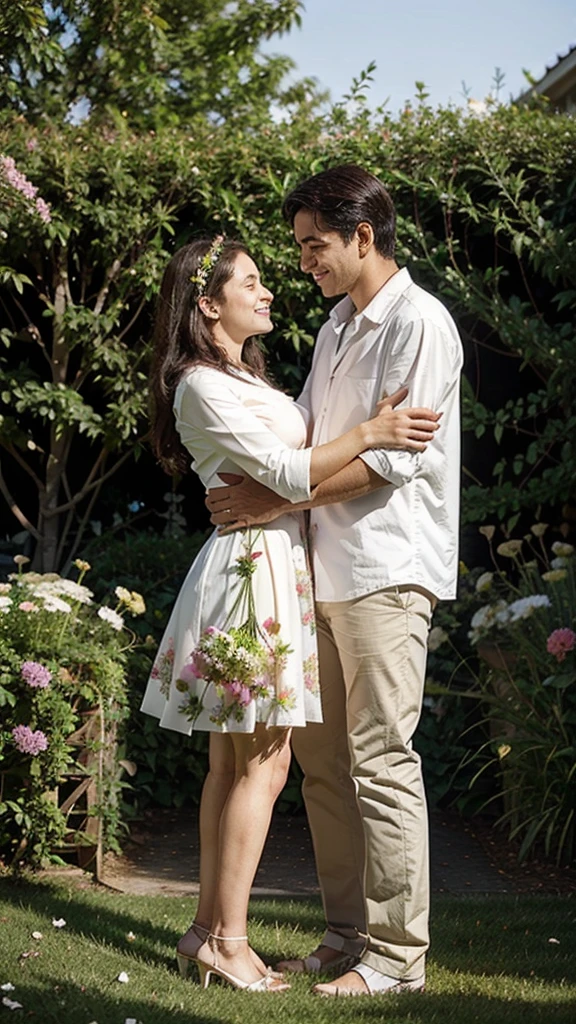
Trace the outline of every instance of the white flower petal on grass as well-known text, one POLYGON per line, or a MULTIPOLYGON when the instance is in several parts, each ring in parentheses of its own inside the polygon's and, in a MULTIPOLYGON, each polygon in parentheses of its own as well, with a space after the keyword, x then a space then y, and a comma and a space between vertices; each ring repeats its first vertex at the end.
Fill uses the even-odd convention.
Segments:
POLYGON ((39 931, 33 931, 31 934, 33 938, 38 940, 43 939, 43 935, 44 934, 39 931))
POLYGON ((107 622, 111 627, 118 631, 122 629, 124 625, 124 619, 115 611, 107 606, 103 606, 98 609, 98 615, 102 620, 107 622))
POLYGON ((8 982, 1 985, 0 986, 0 990, 7 992, 15 991, 15 987, 12 983, 8 982))
POLYGON ((6 1006, 8 1009, 13 1010, 21 1009, 24 1007, 19 1002, 12 1000, 5 996, 2 1000, 2 1005, 6 1006))
POLYGON ((131 931, 129 931, 126 935, 126 939, 130 942, 134 942, 136 939, 136 935, 131 931))
POLYGON ((560 944, 560 940, 559 940, 556 938, 552 937, 548 939, 548 943, 553 944, 560 944))
POLYGON ((53 927, 58 928, 62 928, 66 926, 66 922, 65 919, 61 918, 57 919, 53 917, 52 922, 53 927))
POLYGON ((127 973, 123 971, 118 975, 116 980, 121 983, 128 983, 129 981, 129 977, 127 973))

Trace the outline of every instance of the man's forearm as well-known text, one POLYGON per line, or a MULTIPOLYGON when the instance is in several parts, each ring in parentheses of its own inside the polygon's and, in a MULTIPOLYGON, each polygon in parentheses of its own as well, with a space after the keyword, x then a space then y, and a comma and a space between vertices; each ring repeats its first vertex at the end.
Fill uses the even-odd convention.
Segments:
POLYGON ((290 506, 291 510, 298 509, 303 510, 341 502, 345 502, 362 496, 389 484, 360 458, 356 458, 340 471, 315 487, 310 500, 290 506))

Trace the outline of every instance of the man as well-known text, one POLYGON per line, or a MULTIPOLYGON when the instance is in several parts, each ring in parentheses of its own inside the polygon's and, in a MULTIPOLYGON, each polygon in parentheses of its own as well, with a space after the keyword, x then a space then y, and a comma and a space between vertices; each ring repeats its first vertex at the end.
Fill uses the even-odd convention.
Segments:
MULTIPOLYGON (((437 599, 455 597, 458 560, 459 452, 459 377, 463 358, 457 330, 444 305, 412 282, 407 269, 399 269, 394 259, 395 217, 392 200, 378 179, 357 166, 336 167, 309 178, 287 196, 283 208, 301 252, 301 269, 312 276, 326 298, 345 294, 319 332, 312 368, 299 401, 310 412, 313 445, 329 441, 372 414, 378 401, 405 386, 411 406, 428 406, 442 414, 441 427, 424 452, 369 450, 315 490, 310 507, 324 723, 293 731, 293 749, 305 775, 303 791, 312 833, 328 928, 319 948, 305 960, 284 962, 285 970, 344 971, 334 982, 313 987, 321 995, 369 994, 423 989, 428 938, 429 879, 427 813, 419 758, 411 744, 421 711, 430 616, 437 599), (360 957, 360 962, 348 971, 346 961, 360 957)), ((286 510, 286 503, 250 480, 236 486, 216 489, 209 500, 214 522, 236 526, 269 521, 286 510)))

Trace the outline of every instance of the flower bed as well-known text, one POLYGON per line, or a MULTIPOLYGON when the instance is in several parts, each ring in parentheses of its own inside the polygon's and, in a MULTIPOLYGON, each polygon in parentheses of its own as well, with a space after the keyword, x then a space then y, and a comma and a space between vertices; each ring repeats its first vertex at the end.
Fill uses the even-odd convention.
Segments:
POLYGON ((116 741, 118 725, 127 714, 125 656, 134 639, 121 612, 137 614, 144 610, 142 597, 117 587, 117 607, 95 606, 92 593, 82 581, 90 565, 79 560, 75 564, 80 574, 76 581, 53 574, 22 573, 25 558, 17 555, 18 571, 0 586, 0 705, 3 714, 0 729, 0 854, 8 863, 38 866, 72 851, 83 866, 96 857, 96 869, 103 847, 115 847, 121 824, 118 794, 122 769, 129 766, 117 761, 116 741))

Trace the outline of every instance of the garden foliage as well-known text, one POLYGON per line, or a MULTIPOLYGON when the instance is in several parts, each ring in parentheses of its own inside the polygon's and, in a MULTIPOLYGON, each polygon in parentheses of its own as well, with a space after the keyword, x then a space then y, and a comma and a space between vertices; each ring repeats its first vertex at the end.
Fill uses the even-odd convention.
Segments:
POLYGON ((467 704, 473 732, 459 736, 461 761, 455 776, 461 792, 463 779, 481 807, 493 806, 501 824, 516 843, 520 859, 538 851, 565 864, 576 860, 576 588, 574 547, 561 539, 546 544, 547 524, 535 523, 523 538, 505 540, 494 546, 495 527, 481 527, 489 543, 491 570, 471 573, 465 614, 456 622, 452 612, 441 612, 431 636, 431 670, 436 676, 429 688, 433 695, 437 712, 452 711, 455 698, 467 704), (469 705, 477 703, 479 711, 471 715, 469 705), (452 675, 446 679, 446 669, 452 667, 452 675))
POLYGON ((94 604, 92 591, 82 582, 89 565, 80 561, 77 582, 54 574, 22 573, 11 574, 9 582, 0 585, 0 705, 3 714, 0 729, 0 855, 13 863, 41 864, 57 850, 88 840, 76 835, 58 791, 68 776, 94 777, 97 789, 94 813, 103 822, 105 845, 117 846, 121 822, 119 792, 122 767, 116 759, 115 745, 117 726, 127 715, 126 654, 133 640, 122 611, 135 615, 146 609, 140 595, 120 589, 114 606, 94 604), (79 752, 73 737, 90 716, 97 716, 97 731, 79 752))
POLYGON ((326 311, 314 286, 297 270, 297 253, 278 211, 283 193, 303 175, 342 160, 355 160, 380 174, 392 190, 399 210, 399 260, 408 263, 415 277, 445 300, 457 318, 468 354, 464 391, 465 447, 464 522, 474 522, 495 515, 511 530, 520 513, 540 505, 558 506, 573 499, 575 473, 574 358, 574 145, 576 129, 572 119, 538 110, 496 107, 483 120, 455 110, 432 111, 422 102, 395 118, 339 108, 312 119, 215 126, 199 119, 185 129, 169 126, 146 134, 115 113, 103 124, 59 125, 7 117, 0 132, 0 147, 48 205, 51 221, 46 224, 4 176, 0 253, 3 305, 1 381, 3 470, 0 485, 13 512, 38 543, 37 567, 52 571, 74 554, 104 486, 124 460, 141 453, 147 429, 146 376, 151 308, 163 265, 172 250, 195 233, 223 231, 248 243, 275 295, 276 331, 270 351, 271 368, 282 385, 296 391, 308 367, 313 337, 326 311))

